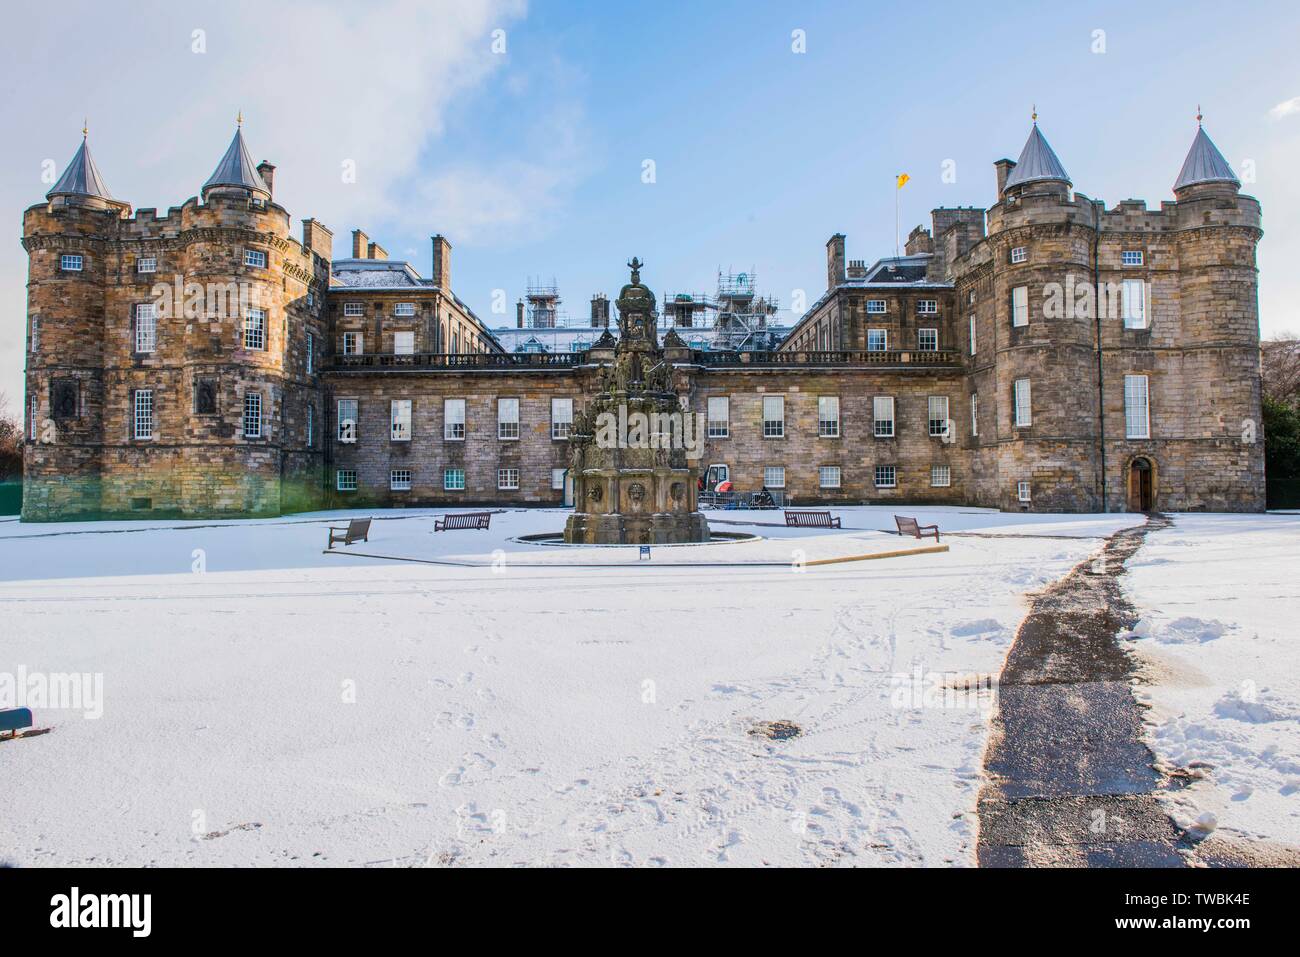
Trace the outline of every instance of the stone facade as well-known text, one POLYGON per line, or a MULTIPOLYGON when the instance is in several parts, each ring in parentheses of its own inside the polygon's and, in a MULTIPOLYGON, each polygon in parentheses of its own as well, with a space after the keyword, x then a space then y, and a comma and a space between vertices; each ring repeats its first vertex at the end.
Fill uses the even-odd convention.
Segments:
MULTIPOLYGON (((997 202, 990 208, 935 209, 930 228, 913 230, 904 256, 872 262, 847 259, 843 234, 827 243, 828 288, 774 353, 708 353, 670 347, 674 386, 696 413, 727 411, 706 441, 700 467, 723 466, 739 491, 776 487, 797 503, 962 503, 1011 509, 1083 511, 1136 509, 1261 510, 1264 502, 1255 256, 1261 209, 1226 175, 1181 183, 1157 211, 1131 200, 1110 209, 1074 190, 1058 165, 1042 173, 1044 141, 1035 130, 1020 163, 997 162, 997 202), (879 409, 892 409, 892 430, 876 423, 879 409), (780 406, 780 425, 764 417, 780 406)), ((433 236, 429 280, 356 230, 349 258, 334 260, 330 230, 310 219, 294 238, 288 213, 271 199, 273 166, 248 186, 216 183, 163 217, 102 196, 57 191, 23 215, 29 274, 25 520, 53 520, 95 516, 256 515, 317 506, 561 505, 570 483, 566 417, 578 417, 598 388, 601 353, 507 355, 451 288, 451 244, 433 236), (139 306, 159 301, 159 283, 200 294, 194 308, 157 316, 152 340, 139 331, 139 306), (503 400, 517 400, 517 426, 498 424, 503 400), (148 430, 139 435, 141 393, 149 394, 148 430), (249 329, 250 308, 263 310, 260 337, 249 329), (232 309, 214 301, 224 289, 242 297, 232 309), (257 396, 261 420, 250 429, 249 396, 257 396)))

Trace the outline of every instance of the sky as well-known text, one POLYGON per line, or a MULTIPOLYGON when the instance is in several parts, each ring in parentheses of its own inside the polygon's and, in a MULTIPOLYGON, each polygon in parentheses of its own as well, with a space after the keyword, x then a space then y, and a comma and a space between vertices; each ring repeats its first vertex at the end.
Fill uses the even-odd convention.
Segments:
POLYGON ((567 313, 580 322, 592 293, 616 294, 634 254, 647 263, 641 276, 656 292, 713 291, 718 270, 755 271, 759 289, 781 300, 786 321, 825 291, 825 240, 843 231, 849 258, 871 260, 894 253, 895 174, 911 174, 900 200, 903 237, 938 205, 991 205, 995 200, 994 160, 1020 154, 1033 110, 1078 190, 1113 205, 1124 199, 1168 200, 1202 106, 1207 131, 1263 206, 1265 236, 1259 247, 1261 326, 1264 336, 1300 330, 1300 66, 1295 50, 1300 8, 1284 2, 1076 3, 1060 9, 1009 0, 994 9, 966 3, 569 2, 555 0, 374 0, 370 2, 61 2, 57 6, 13 5, 0 40, 1 116, 8 144, 0 164, 0 206, 12 231, 0 257, 0 390, 19 408, 25 334, 26 256, 20 244, 22 211, 41 199, 73 154, 88 119, 91 150, 114 197, 161 211, 195 196, 230 142, 240 110, 253 158, 276 163, 275 198, 296 220, 313 216, 335 230, 335 256, 347 255, 355 227, 429 276, 431 234, 452 240, 452 290, 490 325, 509 325, 530 276, 558 282, 567 313))

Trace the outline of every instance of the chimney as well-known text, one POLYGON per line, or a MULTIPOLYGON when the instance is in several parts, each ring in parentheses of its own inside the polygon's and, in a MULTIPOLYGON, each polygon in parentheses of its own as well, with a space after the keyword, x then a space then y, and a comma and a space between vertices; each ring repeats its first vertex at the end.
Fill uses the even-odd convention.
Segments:
POLYGON ((359 229, 354 229, 352 233, 352 249, 351 258, 356 259, 362 259, 367 258, 369 243, 369 239, 366 233, 359 229))
POLYGON ((328 262, 332 259, 332 253, 333 235, 332 231, 314 219, 303 219, 303 246, 315 253, 328 262))
POLYGON ((275 166, 266 161, 262 161, 256 168, 258 173, 266 184, 267 190, 273 194, 273 185, 275 166))
POLYGON ((610 306, 609 301, 603 293, 596 293, 591 300, 591 327, 609 328, 610 306))
POLYGON ((521 299, 517 301, 517 328, 524 329, 524 322, 525 308, 524 301, 521 299))
POLYGON ((450 264, 451 252, 451 243, 443 236, 439 234, 432 237, 432 278, 434 285, 438 286, 442 291, 450 295, 451 291, 450 264))
POLYGON ((918 225, 912 230, 907 239, 904 250, 905 255, 910 256, 922 253, 930 253, 934 251, 933 237, 929 231, 918 225))
POLYGON ((838 233, 833 235, 827 243, 828 290, 834 290, 846 277, 845 249, 845 234, 838 233))
POLYGON ((1006 182, 1012 169, 1017 165, 1016 162, 1009 159, 1004 158, 994 162, 997 181, 997 194, 999 202, 1004 191, 1006 182))
POLYGON ((376 242, 370 241, 367 247, 367 258, 373 260, 388 260, 388 255, 385 249, 376 242))

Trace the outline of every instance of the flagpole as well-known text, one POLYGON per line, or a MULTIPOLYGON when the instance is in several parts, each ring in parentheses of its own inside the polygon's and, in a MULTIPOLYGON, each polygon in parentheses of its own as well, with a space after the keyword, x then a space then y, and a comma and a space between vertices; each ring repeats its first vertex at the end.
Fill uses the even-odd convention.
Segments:
POLYGON ((901 193, 901 186, 899 186, 899 175, 896 174, 895 202, 896 210, 896 230, 895 259, 899 258, 900 240, 900 234, 899 193, 901 193))

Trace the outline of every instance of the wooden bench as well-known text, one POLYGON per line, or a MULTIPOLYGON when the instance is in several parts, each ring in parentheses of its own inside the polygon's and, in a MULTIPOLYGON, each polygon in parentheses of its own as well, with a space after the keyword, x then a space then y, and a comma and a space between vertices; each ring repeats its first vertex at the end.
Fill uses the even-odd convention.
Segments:
POLYGON ((831 516, 830 511, 810 511, 802 510, 798 511, 786 510, 784 514, 786 527, 841 528, 841 518, 831 516))
POLYGON ((330 527, 329 534, 328 549, 332 549, 334 543, 341 542, 346 546, 359 540, 368 542, 368 533, 371 522, 370 518, 363 519, 352 519, 346 527, 330 527))
POLYGON ((435 520, 434 532, 465 529, 486 530, 490 529, 491 512, 474 512, 472 513, 448 514, 439 519, 435 520))
POLYGON ((18 736, 19 730, 32 727, 33 723, 33 717, 30 708, 19 708, 0 710, 0 731, 9 731, 11 738, 18 736))
POLYGON ((899 536, 908 535, 920 539, 925 535, 932 534, 937 543, 940 537, 938 525, 932 525, 920 526, 915 518, 894 515, 899 536))

